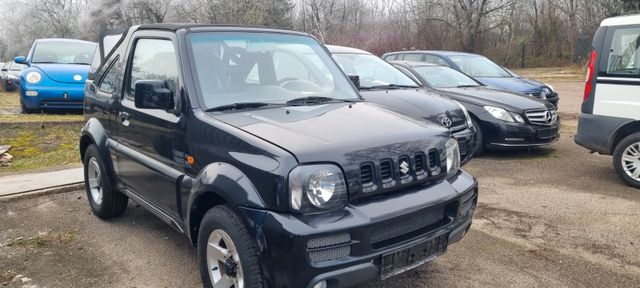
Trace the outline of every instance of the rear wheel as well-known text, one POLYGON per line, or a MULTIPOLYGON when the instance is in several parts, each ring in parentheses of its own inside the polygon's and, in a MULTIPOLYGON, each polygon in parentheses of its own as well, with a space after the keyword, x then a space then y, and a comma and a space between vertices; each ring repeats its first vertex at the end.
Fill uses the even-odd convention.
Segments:
POLYGON ((635 133, 626 137, 621 141, 619 142, 614 151, 613 156, 613 161, 614 167, 619 177, 632 187, 640 188, 640 133, 635 133))
POLYGON ((222 205, 212 208, 204 216, 199 229, 197 250, 203 285, 208 288, 225 287, 233 287, 237 288, 246 287, 256 288, 265 286, 259 262, 257 245, 237 214, 230 207, 222 205))
POLYGON ((476 139, 475 144, 473 150, 473 156, 478 156, 484 153, 485 149, 485 143, 483 135, 483 133, 479 124, 476 120, 472 118, 472 123, 476 131, 476 139))
POLYGON ((118 191, 112 189, 108 182, 108 178, 104 164, 95 145, 90 145, 85 152, 84 163, 84 168, 85 188, 91 209, 96 216, 102 219, 107 219, 117 217, 124 213, 127 207, 128 201, 128 197, 118 191))

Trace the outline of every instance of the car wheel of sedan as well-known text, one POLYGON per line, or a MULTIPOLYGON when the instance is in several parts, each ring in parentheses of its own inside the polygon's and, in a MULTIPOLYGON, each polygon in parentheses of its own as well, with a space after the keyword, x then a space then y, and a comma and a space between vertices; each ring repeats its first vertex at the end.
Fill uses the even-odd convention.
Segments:
POLYGON ((128 201, 128 197, 120 192, 112 189, 108 182, 108 178, 104 164, 95 145, 90 145, 85 152, 84 163, 84 170, 85 188, 91 209, 96 216, 102 219, 107 219, 117 217, 123 214, 127 207, 128 201))
POLYGON ((473 156, 478 156, 484 153, 485 147, 484 135, 479 124, 476 120, 472 118, 472 123, 476 131, 476 139, 473 152, 473 156))
POLYGON ((225 287, 264 287, 264 281, 258 258, 258 250, 255 242, 237 214, 230 207, 222 205, 210 209, 204 216, 199 229, 197 250, 203 285, 208 288, 225 287))
POLYGON ((626 183, 633 187, 640 188, 640 133, 635 133, 624 138, 616 147, 613 154, 613 163, 617 173, 626 183))

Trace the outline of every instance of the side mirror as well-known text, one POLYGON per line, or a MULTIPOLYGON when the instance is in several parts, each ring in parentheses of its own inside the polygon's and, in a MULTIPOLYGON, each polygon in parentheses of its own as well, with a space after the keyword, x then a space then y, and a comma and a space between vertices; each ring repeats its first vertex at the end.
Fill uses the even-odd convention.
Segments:
POLYGON ((20 64, 27 64, 26 59, 26 57, 22 56, 17 56, 16 58, 15 56, 14 62, 20 64))
POLYGON ((348 75, 349 80, 352 82, 357 89, 360 89, 360 79, 358 75, 348 75))
POLYGON ((169 90, 165 81, 161 80, 139 80, 135 82, 135 106, 138 108, 170 110, 174 108, 174 101, 173 92, 169 90))

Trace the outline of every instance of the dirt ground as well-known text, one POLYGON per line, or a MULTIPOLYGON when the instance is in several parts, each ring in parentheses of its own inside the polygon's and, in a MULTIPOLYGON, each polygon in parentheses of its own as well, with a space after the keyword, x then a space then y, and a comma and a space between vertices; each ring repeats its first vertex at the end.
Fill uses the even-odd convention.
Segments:
MULTIPOLYGON (((563 115, 562 139, 548 148, 505 152, 493 152, 471 161, 465 168, 479 179, 480 187, 479 205, 471 231, 461 242, 451 245, 445 255, 428 264, 385 281, 365 284, 360 287, 640 287, 640 192, 623 184, 616 176, 609 157, 592 154, 572 142, 576 127, 576 118, 563 115)), ((132 202, 124 217, 110 221, 102 221, 91 215, 84 191, 0 203, 0 283, 7 287, 200 287, 196 258, 196 252, 187 239, 132 202)), ((561 109, 571 110, 567 106, 579 103, 581 96, 562 94, 563 90, 578 89, 579 81, 571 81, 569 85, 549 83, 561 92, 561 109)))

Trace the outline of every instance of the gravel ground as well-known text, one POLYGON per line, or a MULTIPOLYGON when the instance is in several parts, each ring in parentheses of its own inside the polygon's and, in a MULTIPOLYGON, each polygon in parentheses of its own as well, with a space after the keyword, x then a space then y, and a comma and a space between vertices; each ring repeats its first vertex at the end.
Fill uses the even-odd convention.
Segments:
MULTIPOLYGON (((623 184, 614 174, 610 157, 592 154, 573 143, 576 120, 565 116, 559 142, 547 148, 521 151, 492 152, 469 163, 465 168, 477 177, 481 187, 479 205, 471 231, 462 241, 451 246, 445 255, 422 267, 382 282, 367 283, 364 287, 640 287, 640 216, 640 192, 623 184)), ((91 215, 84 191, 0 203, 0 283, 7 287, 199 287, 199 279, 195 250, 184 237, 141 208, 132 203, 123 217, 110 221, 101 221, 91 215)), ((569 102, 579 97, 562 97, 561 108, 569 102)))

